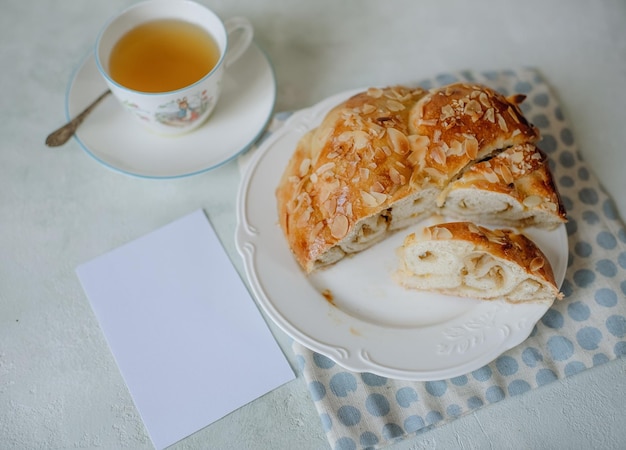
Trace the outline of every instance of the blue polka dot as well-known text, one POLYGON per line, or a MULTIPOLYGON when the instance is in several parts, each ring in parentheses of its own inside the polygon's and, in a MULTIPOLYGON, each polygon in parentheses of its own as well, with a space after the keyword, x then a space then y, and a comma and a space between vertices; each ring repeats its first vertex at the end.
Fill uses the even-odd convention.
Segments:
POLYGON ((486 365, 472 372, 472 376, 478 381, 484 381, 488 380, 491 376, 492 375, 492 371, 490 367, 486 365))
POLYGON ((402 407, 407 408, 414 402, 418 402, 418 395, 416 391, 411 387, 404 387, 399 389, 396 393, 396 400, 398 404, 402 407))
POLYGON ((574 281, 577 286, 583 288, 588 286, 592 284, 595 280, 595 274, 593 271, 586 269, 580 269, 575 272, 573 276, 574 281))
POLYGON ((566 298, 572 295, 574 289, 570 281, 566 279, 562 283, 561 287, 561 291, 564 295, 566 298))
POLYGON ((578 169, 578 178, 580 178, 582 180, 588 180, 590 176, 590 174, 588 170, 583 166, 578 169))
POLYGON ((379 441, 378 437, 374 433, 367 431, 363 433, 362 433, 360 437, 360 443, 363 448, 373 447, 379 443, 379 441))
POLYGON ((346 372, 341 372, 336 374, 330 379, 329 386, 332 392, 338 397, 347 397, 350 392, 355 392, 357 388, 357 381, 355 377, 350 373, 346 372))
POLYGON ((616 356, 617 357, 621 357, 626 356, 626 341, 622 341, 617 343, 614 347, 614 352, 616 356))
POLYGON ((544 107, 548 105, 549 101, 549 98, 547 94, 543 93, 538 93, 540 94, 535 95, 533 99, 533 102, 535 105, 544 107))
POLYGON ((356 450, 357 446, 354 440, 350 438, 346 437, 341 437, 343 438, 338 439, 335 444, 334 450, 356 450))
POLYGON ((615 236, 611 232, 603 231, 597 234, 596 240, 598 244, 603 248, 608 249, 612 249, 616 247, 617 243, 615 236))
POLYGON ((427 392, 431 395, 436 397, 440 397, 446 393, 447 387, 447 383, 444 381, 430 381, 425 383, 425 388, 427 392))
POLYGON ((313 353, 313 359, 316 365, 320 368, 324 369, 328 369, 334 366, 335 364, 336 363, 329 358, 323 355, 317 353, 313 353))
POLYGON ((326 389, 324 385, 320 382, 318 381, 313 381, 309 383, 308 387, 313 401, 318 401, 324 398, 326 394, 326 389))
POLYGON ((457 77, 453 75, 448 73, 443 73, 445 74, 440 74, 436 76, 436 80, 439 85, 445 85, 454 83, 458 81, 457 77))
POLYGON ((562 336, 553 336, 548 339, 547 346, 552 358, 557 361, 563 361, 569 358, 573 355, 574 349, 572 342, 568 339, 562 336))
POLYGON ((514 91, 521 94, 528 94, 532 89, 532 84, 528 82, 524 81, 519 81, 515 84, 514 91))
POLYGON ((569 316, 574 320, 579 321, 584 321, 588 319, 591 315, 590 308, 585 304, 579 301, 568 304, 567 308, 569 316))
MULTIPOLYGON (((569 218, 567 223, 565 225, 568 236, 572 236, 576 233, 578 228, 577 223, 574 219, 570 218, 569 218)), ((565 206, 567 210, 571 210, 573 208, 571 208, 566 205, 567 206, 565 206)), ((565 199, 564 202, 565 204, 565 199)))
POLYGON ((563 151, 559 156, 559 161, 562 166, 568 168, 573 167, 575 164, 575 160, 574 156, 571 152, 567 151, 563 151))
POLYGON ((502 375, 506 376, 510 376, 514 374, 518 371, 519 366, 516 360, 512 357, 505 355, 496 359, 495 364, 497 369, 502 375))
POLYGON ((607 259, 602 259, 604 260, 599 260, 596 264, 596 271, 604 276, 609 278, 614 277, 617 273, 617 267, 612 261, 607 259))
POLYGON ((571 267, 574 261, 574 254, 572 252, 568 252, 567 268, 571 267))
POLYGON ((356 425, 360 422, 361 418, 361 413, 358 409, 353 406, 349 405, 345 405, 340 407, 337 411, 337 416, 339 420, 343 425, 348 426, 352 426, 356 425))
POLYGON ((623 294, 626 295, 626 280, 620 283, 620 287, 623 294))
POLYGON ((566 145, 572 145, 574 142, 573 134, 569 128, 563 128, 560 133, 561 139, 566 145))
POLYGON ((441 413, 437 411, 430 411, 425 415, 425 420, 428 425, 432 425, 444 419, 441 413))
POLYGON ((584 221, 589 224, 592 225, 596 224, 600 222, 600 218, 596 212, 594 211, 584 211, 582 216, 584 221))
POLYGON ((306 363, 305 358, 301 355, 296 355, 296 364, 300 373, 301 373, 304 368, 306 363))
POLYGON ((608 199, 604 201, 603 206, 603 212, 605 216, 609 219, 613 220, 617 220, 619 218, 619 214, 617 209, 612 199, 608 199))
POLYGON ((617 234, 620 241, 626 243, 626 228, 620 228, 617 234))
POLYGON ((373 393, 368 396, 365 402, 366 410, 372 415, 377 417, 381 417, 387 415, 390 411, 390 406, 388 400, 382 395, 377 393, 373 393))
POLYGON ((446 409, 446 414, 449 416, 454 417, 458 417, 462 414, 462 410, 460 406, 457 404, 450 404, 446 409))
POLYGON ((598 348, 598 345, 602 339, 602 333, 597 328, 593 327, 585 327, 576 332, 576 338, 579 345, 583 348, 587 350, 594 350, 598 348))
POLYGON ((523 361, 527 366, 532 368, 536 367, 538 362, 543 361, 543 357, 539 350, 530 346, 523 351, 521 356, 523 361))
POLYGON ((387 382, 387 378, 373 374, 369 373, 363 373, 362 372, 361 377, 364 383, 370 386, 382 386, 386 384, 387 382))
POLYGON ((384 426, 382 430, 382 434, 385 439, 394 439, 402 436, 405 434, 402 428, 396 424, 394 423, 389 423, 385 425, 384 426))
POLYGON ((599 353, 594 355, 592 361, 593 361, 593 365, 596 366, 601 365, 609 361, 609 359, 606 355, 602 353, 599 353))
POLYGON ((543 134, 543 135, 538 145, 542 150, 549 154, 555 152, 557 147, 557 142, 555 138, 551 135, 549 134, 543 134))
POLYGON ((509 395, 514 396, 522 394, 527 392, 532 388, 526 381, 519 379, 511 382, 508 386, 508 391, 509 395))
POLYGON ((549 121, 546 115, 544 114, 538 114, 534 116, 533 115, 532 120, 533 124, 539 128, 548 128, 549 126, 549 121))
POLYGON ((328 413, 322 413, 321 415, 320 413, 320 418, 324 432, 329 432, 332 428, 332 420, 328 413))
POLYGON ((584 364, 582 362, 578 361, 573 361, 569 363, 564 367, 564 372, 566 376, 571 376, 581 372, 585 370, 586 368, 584 364))
POLYGON ((457 386, 464 386, 466 383, 467 385, 468 380, 467 376, 463 375, 452 378, 450 381, 453 384, 457 386))
POLYGON ((562 187, 572 187, 574 184, 574 180, 572 177, 565 175, 566 176, 562 176, 559 181, 562 187))
POLYGON ((413 433, 421 429, 425 426, 425 423, 421 417, 416 415, 411 415, 405 419, 404 424, 404 429, 409 433, 413 433))
POLYGON ((585 258, 583 257, 588 257, 592 254, 592 250, 593 248, 589 243, 585 242, 577 242, 574 247, 574 251, 576 255, 585 258))
MULTIPOLYGON (((571 211, 575 208, 575 204, 573 200, 570 197, 566 195, 562 195, 561 199, 564 206, 567 211, 571 211)), ((573 220, 573 218, 569 216, 568 220, 573 220)))
POLYGON ((591 188, 584 188, 579 191, 579 197, 580 201, 584 203, 589 205, 593 205, 597 204, 598 200, 598 195, 595 189, 591 188))
POLYGON ((624 337, 626 334, 626 317, 619 315, 611 315, 606 321, 606 326, 608 331, 614 336, 620 338, 624 337))
POLYGON ((483 406, 483 402, 480 398, 476 396, 472 396, 467 400, 467 404, 469 409, 475 409, 480 407, 483 406))
POLYGON ((559 329, 563 326, 564 322, 564 318, 560 312, 554 309, 549 309, 544 315, 541 319, 541 322, 546 326, 553 329, 559 329))
POLYGON ((488 402, 492 403, 497 402, 503 399, 504 399, 505 395, 504 391, 498 386, 490 386, 485 392, 485 396, 488 402))
POLYGON ((546 368, 539 370, 536 375, 536 379, 538 386, 542 386, 556 380, 557 378, 556 374, 551 370, 546 368))
POLYGON ((618 255, 618 264, 624 269, 626 269, 626 252, 623 252, 618 255))
POLYGON ((564 116, 561 109, 557 106, 554 111, 555 116, 559 121, 563 121, 564 120, 564 116))
POLYGON ((599 288, 594 294, 594 298, 597 303, 602 306, 607 307, 614 307, 617 303, 617 295, 612 289, 606 288, 599 288))

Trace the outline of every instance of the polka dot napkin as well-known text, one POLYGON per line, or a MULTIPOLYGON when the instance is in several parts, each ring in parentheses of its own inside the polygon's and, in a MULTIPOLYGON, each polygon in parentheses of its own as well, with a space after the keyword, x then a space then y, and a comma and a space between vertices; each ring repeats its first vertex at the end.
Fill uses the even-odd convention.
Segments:
MULTIPOLYGON (((554 94, 536 70, 525 70, 481 73, 467 72, 441 75, 420 84, 427 88, 458 81, 481 82, 505 94, 520 93, 528 96, 522 107, 525 114, 541 131, 542 139, 539 145, 549 156, 553 173, 568 213, 567 232, 570 252, 566 277, 561 289, 565 296, 564 300, 557 303, 538 322, 527 340, 476 371, 450 379, 427 382, 398 381, 367 373, 352 373, 325 357, 294 343, 293 348, 331 447, 337 450, 381 448, 394 441, 445 423, 491 403, 501 401, 624 355, 626 349, 626 231, 613 204, 578 152, 572 131, 567 124, 554 94)), ((286 117, 279 115, 272 126, 276 129, 286 117)))

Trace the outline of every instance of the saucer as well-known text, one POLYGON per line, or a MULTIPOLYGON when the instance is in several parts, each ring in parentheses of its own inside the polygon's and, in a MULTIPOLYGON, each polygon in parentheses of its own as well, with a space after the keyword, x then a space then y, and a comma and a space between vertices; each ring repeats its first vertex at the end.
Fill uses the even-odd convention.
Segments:
MULTIPOLYGON (((75 137, 86 153, 105 166, 121 173, 146 178, 173 178, 198 174, 217 167, 231 160, 249 148, 263 132, 271 117, 275 103, 276 85, 273 69, 265 54, 254 42, 243 56, 229 67, 222 80, 222 92, 215 110, 204 125, 192 132, 174 137, 158 135, 145 128, 120 105, 114 97, 108 96, 89 116, 77 131, 75 137)), ((108 88, 97 69, 93 53, 91 53, 78 68, 69 85, 66 97, 66 114, 68 119, 77 115, 92 101, 108 88)))

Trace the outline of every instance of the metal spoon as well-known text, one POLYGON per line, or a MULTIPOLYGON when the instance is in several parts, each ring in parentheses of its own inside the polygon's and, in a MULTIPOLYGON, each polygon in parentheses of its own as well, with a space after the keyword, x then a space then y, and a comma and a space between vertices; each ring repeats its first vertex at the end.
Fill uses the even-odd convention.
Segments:
POLYGON ((97 98, 84 110, 69 122, 65 125, 48 135, 45 142, 47 146, 53 147, 60 146, 67 142, 75 133, 79 126, 90 112, 106 97, 112 92, 108 89, 97 98))

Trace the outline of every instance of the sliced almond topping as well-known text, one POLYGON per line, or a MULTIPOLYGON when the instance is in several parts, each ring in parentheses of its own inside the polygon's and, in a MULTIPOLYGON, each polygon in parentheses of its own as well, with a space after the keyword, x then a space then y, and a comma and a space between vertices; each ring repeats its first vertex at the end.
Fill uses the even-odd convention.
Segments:
POLYGON ((483 173, 485 179, 490 183, 497 183, 500 181, 499 178, 496 173, 495 173, 491 170, 485 170, 483 173))
POLYGON ((544 259, 540 257, 536 257, 530 262, 529 267, 530 271, 533 272, 537 271, 545 265, 544 259))
POLYGON ((369 178, 370 170, 367 168, 363 168, 363 167, 359 169, 360 177, 366 180, 369 178))
POLYGON ((322 175, 324 173, 329 170, 332 170, 335 166, 335 162, 328 162, 317 168, 319 169, 317 169, 315 172, 318 176, 322 175))
POLYGON ((378 88, 369 88, 367 91, 367 95, 373 98, 380 98, 383 94, 383 90, 378 88))
POLYGON ((487 108, 491 108, 491 103, 489 100, 488 96, 485 92, 481 92, 478 97, 480 102, 483 106, 487 108))
POLYGON ((430 151, 430 156, 434 162, 441 165, 445 165, 446 161, 446 154, 445 152, 441 146, 435 146, 437 147, 433 147, 430 151))
POLYGON ((432 227, 431 230, 432 230, 432 234, 434 239, 443 240, 448 240, 453 238, 453 234, 452 233, 449 229, 442 227, 432 227))
POLYGON ((375 111, 377 107, 371 104, 364 104, 362 108, 362 113, 365 114, 369 114, 375 111))
POLYGON ((306 158, 302 160, 302 161, 299 168, 299 173, 300 177, 302 177, 306 175, 311 165, 311 160, 310 158, 306 158))
POLYGON ((509 106, 510 107, 506 110, 516 123, 520 123, 520 121, 518 115, 514 110, 513 107, 509 106))
POLYGON ((409 151, 410 147, 409 140, 405 134, 398 130, 394 128, 388 128, 387 131, 389 138, 393 151, 401 155, 405 154, 409 151))
POLYGON ((395 112, 401 111, 405 109, 405 106, 401 103, 395 100, 388 100, 386 103, 387 107, 390 111, 395 112))
POLYGON ((501 177, 506 184, 508 184, 513 183, 514 179, 514 178, 510 170, 506 165, 502 164, 501 163, 498 167, 498 173, 499 171, 501 177))
POLYGON ((347 217, 343 215, 339 214, 334 217, 334 218, 331 224, 330 229, 332 236, 337 239, 341 239, 346 236, 349 226, 349 221, 347 217))
POLYGON ((462 143, 460 141, 453 139, 450 143, 448 154, 451 155, 457 156, 461 156, 465 154, 465 150, 462 143))
POLYGON ((529 208, 532 208, 537 206, 542 203, 542 199, 540 196, 536 195, 532 195, 527 197, 522 201, 523 205, 529 208))
POLYGON ((401 183, 401 175, 399 171, 393 167, 392 166, 389 170, 389 176, 392 182, 396 185, 400 185, 401 183))
POLYGON ((473 137, 469 137, 464 141, 465 153, 470 159, 471 160, 475 160, 477 158, 478 152, 478 142, 475 137, 471 136, 473 137))
POLYGON ((482 113, 482 109, 481 105, 478 101, 474 100, 470 100, 465 106, 464 113, 467 115, 481 114, 482 113))
POLYGON ((472 223, 468 223, 468 229, 471 233, 478 234, 482 234, 480 230, 476 225, 472 223))
POLYGON ((498 123, 499 126, 501 130, 506 132, 508 131, 508 127, 505 120, 501 114, 497 113, 496 116, 498 123))
POLYGON ((455 115, 454 110, 450 104, 446 104, 441 108, 441 112, 439 120, 443 121, 455 115))
POLYGON ((326 213, 326 217, 331 217, 335 215, 337 207, 337 201, 336 197, 330 197, 323 203, 322 204, 322 208, 326 213))
POLYGON ((377 205, 377 206, 382 204, 383 203, 387 200, 387 195, 383 193, 374 191, 370 191, 370 194, 376 199, 377 205))
POLYGON ((495 118, 494 109, 492 108, 488 108, 490 109, 487 109, 484 115, 485 120, 486 120, 492 123, 495 123, 495 118))
POLYGON ((371 192, 372 191, 382 193, 385 191, 385 187, 379 182, 381 181, 376 181, 372 186, 371 192))

